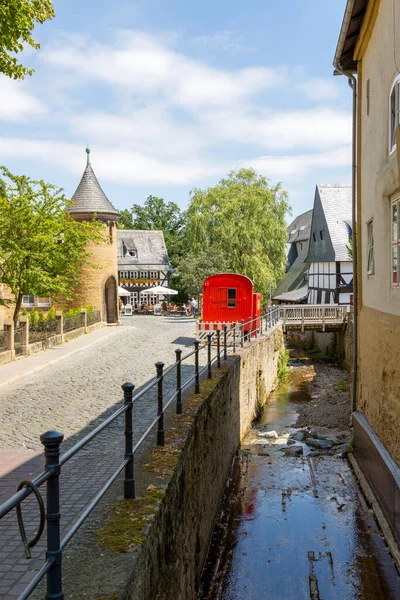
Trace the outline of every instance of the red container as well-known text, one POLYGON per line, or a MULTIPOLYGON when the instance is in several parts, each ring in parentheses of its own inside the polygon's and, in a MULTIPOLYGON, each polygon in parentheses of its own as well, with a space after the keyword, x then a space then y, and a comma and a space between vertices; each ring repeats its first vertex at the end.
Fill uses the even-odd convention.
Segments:
POLYGON ((211 276, 204 281, 203 290, 202 321, 206 323, 218 322, 225 323, 231 323, 235 322, 239 323, 243 319, 246 323, 250 317, 252 319, 256 316, 261 314, 261 294, 253 294, 253 283, 248 277, 238 274, 217 274, 211 276), (259 309, 259 313, 254 312, 258 303, 259 309), (259 302, 254 298, 259 296, 259 302))

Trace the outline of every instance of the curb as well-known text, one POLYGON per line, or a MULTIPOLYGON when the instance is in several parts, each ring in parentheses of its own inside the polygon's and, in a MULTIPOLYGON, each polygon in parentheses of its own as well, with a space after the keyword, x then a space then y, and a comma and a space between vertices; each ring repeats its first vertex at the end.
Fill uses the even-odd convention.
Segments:
POLYGON ((400 549, 397 544, 389 524, 365 476, 360 467, 356 458, 353 453, 349 453, 348 458, 354 473, 360 485, 368 504, 370 505, 386 542, 393 560, 398 570, 400 570, 400 549))
MULTIPOLYGON (((23 380, 24 379, 40 372, 63 361, 63 360, 86 350, 109 338, 105 337, 92 342, 84 347, 72 351, 62 356, 47 363, 34 368, 27 372, 17 376, 2 383, 0 383, 0 391, 2 391, 23 380)), ((122 330, 123 329, 115 328, 116 329, 110 332, 110 336, 122 330)))

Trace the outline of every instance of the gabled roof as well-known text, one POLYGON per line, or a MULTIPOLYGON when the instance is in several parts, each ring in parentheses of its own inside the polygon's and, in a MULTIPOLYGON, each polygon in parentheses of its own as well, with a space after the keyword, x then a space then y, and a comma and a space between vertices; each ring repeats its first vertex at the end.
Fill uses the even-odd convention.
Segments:
POLYGON ((316 185, 313 213, 307 262, 318 262, 351 261, 348 249, 350 239, 352 234, 350 225, 352 218, 352 187, 348 185, 316 185))
POLYGON ((300 302, 307 299, 308 293, 308 284, 306 283, 301 287, 281 294, 273 297, 273 300, 277 300, 287 302, 300 302))
POLYGON ((89 156, 90 151, 87 147, 87 165, 83 174, 80 182, 72 198, 73 205, 68 210, 72 213, 91 213, 113 215, 117 216, 119 213, 108 199, 101 187, 91 166, 89 156))
POLYGON ((334 62, 337 60, 341 68, 347 71, 353 72, 357 72, 357 63, 354 59, 354 54, 369 3, 369 0, 347 0, 347 3, 343 20, 340 34, 335 54, 334 62))
POLYGON ((288 243, 308 240, 310 235, 310 231, 312 216, 312 209, 302 214, 297 216, 294 220, 288 227, 288 243))
POLYGON ((308 254, 308 243, 305 243, 304 247, 300 251, 296 259, 287 273, 279 283, 273 294, 273 299, 281 299, 282 295, 305 286, 307 287, 307 283, 305 281, 305 275, 309 267, 308 263, 305 262, 308 254))
POLYGON ((133 230, 117 229, 117 258, 119 267, 130 268, 146 267, 153 270, 162 269, 171 269, 165 242, 163 232, 158 230, 133 230), (133 257, 128 254, 129 250, 137 250, 137 256, 133 257))

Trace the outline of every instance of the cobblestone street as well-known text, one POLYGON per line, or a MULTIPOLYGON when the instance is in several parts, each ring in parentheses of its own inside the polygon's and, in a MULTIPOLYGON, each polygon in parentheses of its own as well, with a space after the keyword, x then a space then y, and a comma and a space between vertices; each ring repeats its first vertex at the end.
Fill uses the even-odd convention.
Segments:
MULTIPOLYGON (((192 319, 141 317, 124 318, 124 326, 111 338, 7 389, 0 393, 0 502, 15 493, 19 480, 32 478, 41 472, 43 465, 39 435, 48 429, 55 429, 64 433, 65 439, 62 447, 64 451, 113 412, 122 399, 121 383, 132 381, 138 389, 155 376, 154 362, 161 360, 167 365, 175 361, 175 350, 192 344, 195 338, 195 323, 192 319)), ((119 418, 66 465, 61 477, 62 531, 66 532, 123 458, 123 421, 119 418)), ((23 558, 23 549, 13 512, 0 522, 0 536, 2 540, 2 549, 0 553, 0 598, 16 599, 43 563, 44 539, 33 549, 31 562, 23 558)), ((156 398, 153 390, 134 404, 134 438, 137 440, 156 415, 156 398)), ((28 537, 35 531, 39 513, 32 496, 24 502, 23 510, 28 537)), ((193 371, 193 360, 182 367, 182 381, 187 380, 193 371)), ((165 378, 165 391, 173 390, 175 385, 174 372, 165 378)))

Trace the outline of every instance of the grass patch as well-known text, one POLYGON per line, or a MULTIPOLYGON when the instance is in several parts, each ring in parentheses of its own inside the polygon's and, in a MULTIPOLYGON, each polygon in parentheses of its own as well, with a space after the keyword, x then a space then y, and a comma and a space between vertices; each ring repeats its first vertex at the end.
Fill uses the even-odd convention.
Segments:
POLYGON ((150 485, 145 496, 139 498, 128 500, 124 499, 118 502, 112 509, 111 515, 107 520, 105 524, 98 532, 97 542, 99 546, 109 549, 117 553, 123 553, 137 545, 142 545, 146 538, 147 527, 151 522, 164 496, 164 491, 159 487, 155 485, 150 485))
POLYGON ((289 351, 282 347, 279 352, 278 361, 277 378, 277 382, 280 383, 284 382, 288 377, 290 370, 288 365, 290 357, 289 351))
POLYGON ((346 392, 349 390, 349 384, 348 380, 343 380, 337 385, 336 385, 334 389, 337 391, 346 392))

